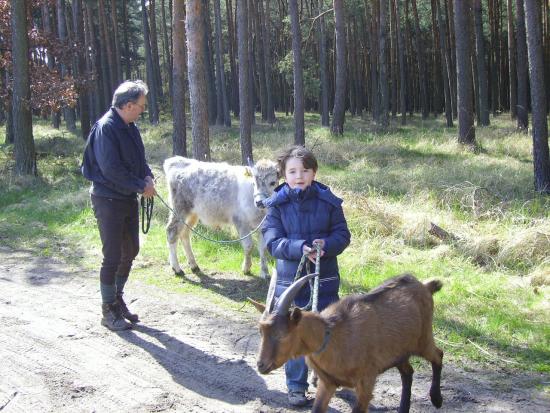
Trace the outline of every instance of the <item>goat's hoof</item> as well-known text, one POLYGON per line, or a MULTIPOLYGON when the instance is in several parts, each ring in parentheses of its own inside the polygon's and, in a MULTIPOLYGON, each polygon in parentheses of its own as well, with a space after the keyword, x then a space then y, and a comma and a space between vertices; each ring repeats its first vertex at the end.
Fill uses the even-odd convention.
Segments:
POLYGON ((179 271, 178 271, 174 269, 173 270, 174 272, 176 277, 183 277, 185 275, 184 271, 180 269, 179 271))
POLYGON ((437 408, 441 408, 443 400, 441 395, 440 392, 430 392, 430 396, 432 404, 437 408))

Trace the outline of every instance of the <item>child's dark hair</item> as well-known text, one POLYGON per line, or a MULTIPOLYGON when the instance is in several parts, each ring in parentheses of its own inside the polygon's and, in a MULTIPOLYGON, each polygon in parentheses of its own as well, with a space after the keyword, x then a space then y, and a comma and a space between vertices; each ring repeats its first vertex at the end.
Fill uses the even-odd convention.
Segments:
POLYGON ((287 161, 292 158, 297 158, 302 160, 303 166, 307 169, 312 169, 315 173, 318 168, 318 164, 317 160, 312 152, 303 146, 297 145, 293 145, 281 151, 277 158, 280 175, 283 176, 285 175, 285 170, 287 161))

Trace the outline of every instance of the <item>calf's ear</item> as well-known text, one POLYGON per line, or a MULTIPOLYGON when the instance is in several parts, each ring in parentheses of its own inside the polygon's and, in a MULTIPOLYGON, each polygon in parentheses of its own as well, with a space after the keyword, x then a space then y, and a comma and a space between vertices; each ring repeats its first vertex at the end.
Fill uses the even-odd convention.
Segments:
POLYGON ((253 304, 256 309, 261 313, 263 313, 265 310, 265 305, 254 300, 248 297, 247 296, 247 300, 252 304, 253 304))

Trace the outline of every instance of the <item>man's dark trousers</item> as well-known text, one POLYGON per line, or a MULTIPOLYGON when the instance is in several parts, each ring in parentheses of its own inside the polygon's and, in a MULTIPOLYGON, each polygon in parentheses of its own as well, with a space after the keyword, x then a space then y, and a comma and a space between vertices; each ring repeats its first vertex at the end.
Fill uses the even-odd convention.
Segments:
POLYGON ((101 197, 91 195, 92 206, 96 217, 102 243, 103 260, 100 272, 100 278, 103 302, 108 303, 114 302, 116 294, 122 292, 133 262, 139 251, 139 210, 137 198, 122 199, 101 197))

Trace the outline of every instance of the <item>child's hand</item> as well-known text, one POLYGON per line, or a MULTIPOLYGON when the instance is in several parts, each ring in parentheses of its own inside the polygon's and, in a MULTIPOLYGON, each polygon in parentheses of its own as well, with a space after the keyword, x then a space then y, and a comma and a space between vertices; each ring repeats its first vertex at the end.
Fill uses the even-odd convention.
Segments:
MULTIPOLYGON (((317 258, 317 251, 315 247, 310 247, 304 244, 303 249, 303 254, 307 254, 308 258, 311 262, 315 263, 317 258)), ((317 243, 321 245, 321 251, 320 255, 321 257, 326 253, 322 249, 325 243, 324 240, 320 239, 316 239, 311 243, 315 244, 317 243)))

